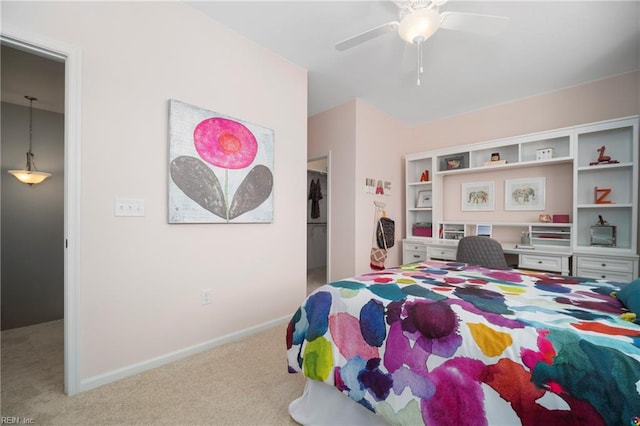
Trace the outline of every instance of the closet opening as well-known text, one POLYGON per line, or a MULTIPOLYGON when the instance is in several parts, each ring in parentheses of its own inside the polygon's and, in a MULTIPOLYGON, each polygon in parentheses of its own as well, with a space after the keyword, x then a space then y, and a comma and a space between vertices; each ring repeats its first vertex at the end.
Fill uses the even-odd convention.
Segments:
POLYGON ((329 154, 321 157, 310 159, 307 163, 307 287, 307 293, 311 292, 321 285, 326 283, 330 274, 330 255, 330 203, 329 154))

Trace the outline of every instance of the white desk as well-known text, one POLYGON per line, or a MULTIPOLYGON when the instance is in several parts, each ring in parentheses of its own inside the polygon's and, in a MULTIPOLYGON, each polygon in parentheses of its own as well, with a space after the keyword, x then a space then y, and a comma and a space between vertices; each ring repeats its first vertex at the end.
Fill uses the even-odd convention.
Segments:
MULTIPOLYGON (((560 273, 564 275, 570 275, 570 259, 572 256, 571 252, 565 248, 543 247, 545 248, 537 247, 530 249, 517 248, 516 243, 510 243, 506 242, 501 244, 506 255, 518 255, 518 268, 560 273)), ((457 249, 457 241, 453 240, 441 240, 437 242, 427 242, 407 239, 403 241, 403 263, 410 263, 430 259, 455 261, 457 249)))

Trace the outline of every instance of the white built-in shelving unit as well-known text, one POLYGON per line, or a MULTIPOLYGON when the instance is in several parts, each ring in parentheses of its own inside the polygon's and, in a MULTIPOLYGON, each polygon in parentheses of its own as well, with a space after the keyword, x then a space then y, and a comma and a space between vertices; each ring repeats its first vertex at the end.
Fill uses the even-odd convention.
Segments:
POLYGON ((481 173, 519 168, 552 166, 558 164, 571 164, 573 171, 572 196, 572 223, 521 223, 509 220, 508 211, 495 222, 481 222, 513 233, 516 242, 521 234, 529 234, 535 257, 516 247, 507 247, 507 251, 518 254, 519 266, 553 271, 594 278, 629 281, 638 276, 637 234, 638 230, 638 116, 612 120, 504 139, 408 155, 405 159, 406 183, 406 222, 403 261, 408 262, 430 258, 453 260, 458 240, 467 235, 474 235, 477 222, 462 222, 444 217, 443 201, 448 196, 460 197, 460 194, 443 194, 443 180, 448 175, 469 175, 469 181, 481 180, 481 173), (598 224, 600 217, 617 228, 615 242, 610 245, 594 244, 592 240, 592 227, 598 224), (607 204, 596 203, 595 187, 611 189, 607 204), (598 162, 598 148, 606 146, 605 154, 611 158, 612 162, 598 162), (491 162, 492 153, 500 152, 500 161, 491 162), (429 180, 421 181, 426 171, 429 180), (431 224, 430 233, 425 231, 431 224))

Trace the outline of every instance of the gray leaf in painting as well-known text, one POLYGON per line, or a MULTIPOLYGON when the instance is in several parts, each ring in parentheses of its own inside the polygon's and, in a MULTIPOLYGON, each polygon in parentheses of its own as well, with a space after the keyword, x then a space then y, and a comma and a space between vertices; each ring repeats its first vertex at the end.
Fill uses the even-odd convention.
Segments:
POLYGON ((210 212, 226 220, 226 203, 224 193, 219 181, 212 170, 206 166, 204 162, 196 158, 187 156, 182 156, 174 159, 171 163, 170 169, 171 177, 175 184, 191 199, 210 212))
POLYGON ((257 165, 252 169, 239 186, 233 198, 229 212, 229 220, 233 219, 241 215, 258 207, 268 198, 271 193, 273 185, 273 176, 269 168, 263 165, 257 165))

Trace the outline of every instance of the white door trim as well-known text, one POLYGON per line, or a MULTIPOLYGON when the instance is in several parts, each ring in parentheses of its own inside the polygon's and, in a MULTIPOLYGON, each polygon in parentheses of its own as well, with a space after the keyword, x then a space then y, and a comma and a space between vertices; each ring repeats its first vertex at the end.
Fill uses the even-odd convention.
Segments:
POLYGON ((64 174, 64 239, 62 243, 66 247, 64 258, 64 383, 65 391, 69 396, 80 392, 80 351, 78 325, 80 324, 79 313, 80 251, 81 174, 81 49, 77 47, 8 25, 3 25, 0 35, 3 44, 30 53, 65 63, 65 99, 64 130, 65 139, 64 174))

